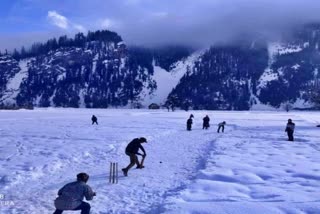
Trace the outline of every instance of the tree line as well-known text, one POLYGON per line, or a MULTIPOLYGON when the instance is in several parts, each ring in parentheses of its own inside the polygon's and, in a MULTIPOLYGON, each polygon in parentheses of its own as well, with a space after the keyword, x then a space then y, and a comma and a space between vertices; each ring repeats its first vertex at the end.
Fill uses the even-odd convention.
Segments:
POLYGON ((28 49, 23 46, 20 50, 14 49, 12 53, 8 52, 6 49, 4 53, 0 52, 0 56, 11 54, 14 59, 18 60, 26 58, 33 57, 45 54, 49 53, 48 52, 56 50, 60 48, 71 47, 75 47, 84 48, 87 43, 94 41, 109 42, 113 42, 117 43, 122 41, 122 38, 116 33, 111 31, 105 30, 97 30, 99 31, 91 32, 89 31, 86 36, 84 33, 77 33, 74 38, 70 38, 66 35, 55 38, 50 39, 43 43, 39 42, 33 44, 28 49))

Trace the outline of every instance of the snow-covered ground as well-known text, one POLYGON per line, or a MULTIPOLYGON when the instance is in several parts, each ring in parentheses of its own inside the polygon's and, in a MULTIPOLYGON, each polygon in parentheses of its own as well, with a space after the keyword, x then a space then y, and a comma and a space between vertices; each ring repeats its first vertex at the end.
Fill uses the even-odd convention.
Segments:
MULTIPOLYGON (((77 173, 86 172, 91 176, 88 184, 98 193, 92 202, 92 214, 133 213, 182 213, 247 214, 320 214, 320 128, 315 127, 320 121, 320 114, 309 112, 266 112, 180 111, 174 112, 142 110, 50 109, 37 109, 32 111, 23 110, 17 111, 0 111, 0 214, 15 213, 49 214, 54 212, 53 201, 59 188, 69 182, 74 181, 77 173), (109 161, 119 162, 119 170, 128 164, 129 159, 124 153, 125 147, 133 138, 142 136, 148 138, 148 143, 144 144, 147 154, 144 169, 133 169, 129 171, 129 177, 124 177, 119 171, 119 184, 109 184, 109 161), (296 125, 295 142, 288 142, 284 130, 287 118, 292 118, 296 125), (189 132, 185 130, 186 120, 191 113, 195 115, 193 130, 189 132), (211 126, 209 130, 202 130, 202 119, 207 113, 211 119, 211 126), (228 123, 224 133, 216 133, 217 123, 224 120, 228 123), (91 114, 97 115, 99 125, 91 125, 91 114)), ((80 211, 68 211, 67 214, 78 213, 80 211)))

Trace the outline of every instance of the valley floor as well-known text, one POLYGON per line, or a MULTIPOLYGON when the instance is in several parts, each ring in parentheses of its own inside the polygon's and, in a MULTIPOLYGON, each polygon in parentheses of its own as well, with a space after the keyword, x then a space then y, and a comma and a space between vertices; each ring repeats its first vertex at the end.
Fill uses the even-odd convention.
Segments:
MULTIPOLYGON (((66 183, 74 181, 77 173, 86 171, 90 176, 89 185, 98 193, 91 203, 93 214, 140 213, 167 213, 264 214, 313 214, 320 213, 320 140, 320 128, 315 128, 320 122, 320 113, 310 112, 236 112, 214 111, 167 112, 163 110, 155 111, 150 110, 54 109, 43 109, 12 111, 0 111, 0 197, 0 213, 17 214, 25 213, 40 214, 53 213, 54 209, 53 202, 59 189, 66 183), (127 178, 122 175, 121 170, 130 160, 124 153, 125 147, 134 137, 147 137, 148 143, 144 144, 147 154, 144 169, 131 169, 127 178), (284 131, 286 122, 290 117, 296 123, 295 142, 288 142, 284 131), (109 184, 109 165, 111 161, 119 163, 119 184, 109 184), (186 131, 185 122, 191 113, 195 116, 192 132, 186 131), (202 119, 207 113, 211 119, 209 130, 202 130, 202 119), (216 133, 217 124, 224 120, 228 123, 224 133, 216 133), (91 114, 97 115, 99 125, 91 125, 91 114)), ((77 213, 69 210, 66 214, 77 213)))

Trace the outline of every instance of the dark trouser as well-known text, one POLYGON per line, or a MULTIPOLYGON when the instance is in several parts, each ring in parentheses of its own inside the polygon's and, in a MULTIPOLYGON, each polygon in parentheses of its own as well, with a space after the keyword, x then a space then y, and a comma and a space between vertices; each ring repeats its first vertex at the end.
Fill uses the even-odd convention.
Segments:
POLYGON ((191 131, 191 125, 188 124, 187 126, 187 130, 190 131, 191 131))
POLYGON ((290 141, 294 141, 293 132, 292 130, 288 130, 287 132, 288 136, 288 140, 290 141))
POLYGON ((92 125, 95 124, 99 125, 98 124, 98 122, 96 121, 92 121, 92 125))
MULTIPOLYGON (((91 207, 89 203, 83 202, 82 203, 79 207, 78 207, 75 209, 73 210, 81 210, 81 214, 89 214, 90 212, 91 207)), ((58 210, 58 209, 52 214, 62 214, 63 212, 63 210, 58 210)))
POLYGON ((139 165, 139 163, 137 155, 133 153, 130 153, 126 152, 126 156, 127 154, 130 158, 130 164, 124 169, 127 171, 136 164, 137 164, 138 167, 139 165))
POLYGON ((209 127, 209 125, 207 124, 203 124, 203 129, 208 129, 209 127))
POLYGON ((222 132, 224 132, 224 126, 222 124, 220 127, 219 125, 217 132, 219 133, 220 132, 220 128, 222 128, 222 132))

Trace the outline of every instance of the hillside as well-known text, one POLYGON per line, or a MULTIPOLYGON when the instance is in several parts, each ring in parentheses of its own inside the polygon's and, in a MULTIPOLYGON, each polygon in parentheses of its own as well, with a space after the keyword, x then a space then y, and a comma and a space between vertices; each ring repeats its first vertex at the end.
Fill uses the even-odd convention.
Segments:
POLYGON ((63 36, 58 39, 52 39, 43 44, 35 44, 28 50, 14 51, 12 55, 0 55, 0 102, 2 107, 77 107, 93 108, 124 107, 129 108, 146 107, 153 102, 161 105, 166 104, 182 108, 222 110, 275 109, 291 106, 295 108, 307 109, 315 107, 310 95, 319 88, 319 76, 320 56, 319 52, 320 30, 319 25, 306 25, 283 37, 282 41, 248 41, 242 40, 232 44, 216 45, 199 50, 185 46, 171 46, 151 48, 132 46, 127 46, 119 35, 114 32, 106 31, 89 32, 88 35, 78 34, 73 39, 63 36))

